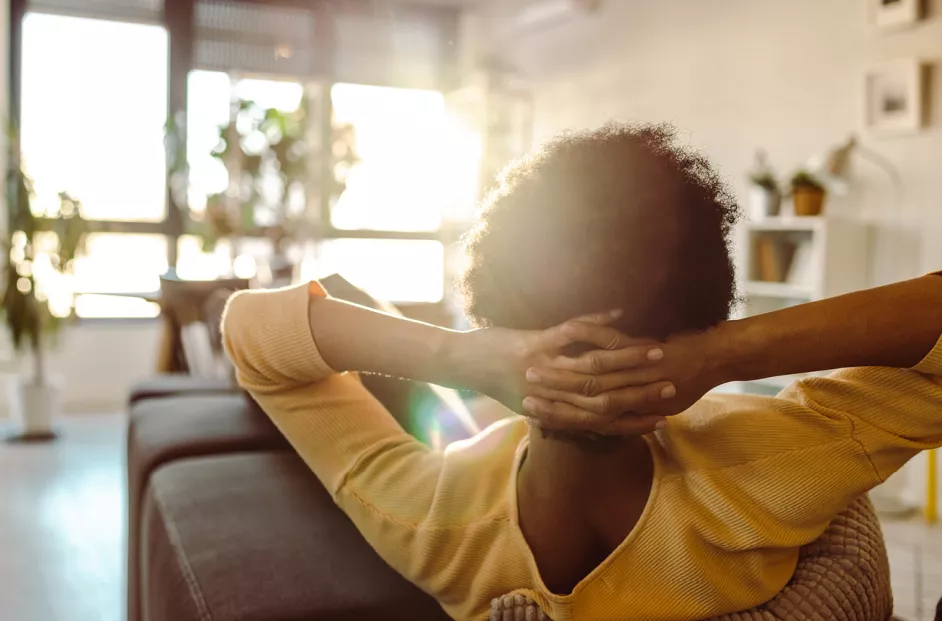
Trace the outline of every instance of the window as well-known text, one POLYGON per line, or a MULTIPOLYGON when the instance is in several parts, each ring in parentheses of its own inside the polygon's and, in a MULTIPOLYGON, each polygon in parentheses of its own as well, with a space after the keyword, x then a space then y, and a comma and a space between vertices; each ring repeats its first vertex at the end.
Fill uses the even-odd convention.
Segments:
MULTIPOLYGON (((54 214, 62 190, 82 201, 84 214, 92 223, 86 254, 75 261, 74 275, 54 285, 76 295, 75 310, 80 317, 151 317, 160 309, 135 295, 157 291, 160 275, 168 268, 168 244, 176 243, 178 276, 202 280, 232 275, 247 277, 277 268, 269 239, 233 239, 206 251, 196 237, 167 238, 166 156, 164 140, 168 95, 168 34, 162 26, 29 12, 23 22, 20 135, 25 167, 35 183, 37 209, 54 214)), ((442 92, 352 84, 303 84, 298 81, 249 78, 218 71, 193 70, 188 77, 187 126, 188 206, 195 215, 205 210, 208 197, 228 190, 229 180, 225 165, 210 154, 218 141, 218 129, 233 119, 233 100, 245 99, 287 112, 303 106, 305 91, 330 97, 336 126, 347 127, 359 158, 341 171, 346 188, 331 199, 318 242, 291 249, 290 259, 300 261, 306 276, 338 271, 373 294, 399 302, 438 302, 443 296, 445 253, 439 232, 473 191, 475 164, 457 149, 442 92)), ((328 142, 325 132, 315 120, 316 141, 328 142)), ((292 192, 288 209, 293 211, 295 199, 304 192, 292 192)))
POLYGON ((225 165, 211 154, 219 139, 219 127, 229 124, 233 100, 253 101, 263 108, 275 108, 285 112, 297 110, 301 104, 304 90, 302 85, 296 82, 255 79, 235 79, 223 72, 191 70, 188 78, 187 125, 187 160, 190 169, 188 195, 190 209, 197 214, 205 209, 207 197, 226 191, 229 181, 225 165))
MULTIPOLYGON (((167 31, 158 26, 33 13, 24 18, 22 43, 21 144, 25 167, 35 183, 37 208, 55 213, 58 192, 67 191, 82 201, 86 219, 129 224, 128 230, 150 230, 158 234, 166 211, 166 181, 164 139, 167 99, 167 31)), ((156 290, 159 274, 166 269, 166 240, 158 235, 139 236, 114 231, 90 236, 87 257, 77 261, 72 285, 77 294, 76 311, 81 317, 155 316, 157 307, 142 300, 99 295, 105 293, 147 292, 156 290)))
POLYGON ((375 296, 399 302, 438 302, 443 298, 445 249, 438 237, 443 224, 459 202, 466 199, 470 177, 465 162, 459 161, 463 151, 456 148, 455 133, 449 121, 443 93, 433 91, 350 84, 336 84, 331 87, 334 127, 349 127, 358 161, 339 173, 346 185, 345 190, 331 203, 330 222, 338 239, 322 243, 316 258, 306 263, 306 270, 321 275, 336 271, 375 296), (403 240, 383 239, 383 232, 426 233, 426 239, 403 240), (345 231, 365 231, 377 239, 342 239, 345 231))

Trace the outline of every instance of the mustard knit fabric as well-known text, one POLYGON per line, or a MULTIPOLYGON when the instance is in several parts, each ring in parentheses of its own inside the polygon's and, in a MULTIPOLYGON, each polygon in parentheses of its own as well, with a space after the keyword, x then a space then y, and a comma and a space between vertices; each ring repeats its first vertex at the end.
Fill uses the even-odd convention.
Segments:
POLYGON ((473 438, 434 452, 407 434, 352 374, 336 374, 319 355, 308 322, 309 288, 301 286, 278 290, 241 292, 232 297, 223 321, 224 341, 242 386, 252 394, 373 547, 397 571, 438 600, 453 619, 487 620, 492 598, 511 593, 531 597, 553 621, 626 619, 691 621, 751 608, 774 597, 793 575, 800 546, 814 541, 850 502, 886 479, 919 451, 942 445, 942 339, 914 369, 856 368, 794 383, 777 397, 710 394, 647 439, 655 462, 655 479, 643 516, 623 543, 569 594, 554 594, 544 586, 517 522, 515 474, 527 448, 527 425, 521 416, 499 422, 473 438))

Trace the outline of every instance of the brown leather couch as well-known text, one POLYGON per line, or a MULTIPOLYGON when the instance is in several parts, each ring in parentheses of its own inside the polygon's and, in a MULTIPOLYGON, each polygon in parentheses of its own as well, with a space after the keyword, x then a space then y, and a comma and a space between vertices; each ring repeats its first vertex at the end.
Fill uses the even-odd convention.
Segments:
POLYGON ((267 418, 247 396, 175 378, 163 392, 153 385, 138 387, 131 407, 128 435, 128 621, 257 621, 406 619, 410 621, 448 619, 436 602, 398 575, 376 555, 267 418))

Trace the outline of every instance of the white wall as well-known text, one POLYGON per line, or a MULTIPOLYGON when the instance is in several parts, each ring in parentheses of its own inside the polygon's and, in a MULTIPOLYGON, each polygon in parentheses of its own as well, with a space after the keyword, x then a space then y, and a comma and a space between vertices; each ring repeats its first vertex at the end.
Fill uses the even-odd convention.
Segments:
POLYGON ((884 172, 861 160, 856 161, 854 195, 830 201, 831 213, 848 213, 878 225, 870 271, 872 283, 881 283, 917 274, 931 266, 942 266, 942 243, 936 243, 942 227, 942 86, 938 61, 942 58, 942 0, 932 0, 928 19, 914 29, 886 35, 875 32, 869 24, 864 0, 714 0, 669 0, 654 2, 605 0, 599 14, 526 35, 510 35, 505 22, 515 3, 486 4, 490 20, 479 30, 491 40, 478 47, 495 50, 514 63, 532 84, 535 98, 537 137, 546 137, 562 129, 596 126, 610 119, 629 121, 668 121, 677 125, 692 144, 705 150, 740 193, 755 150, 763 147, 783 175, 816 154, 861 130, 863 69, 875 61, 914 56, 936 63, 931 78, 931 126, 915 136, 889 139, 861 138, 901 168, 905 195, 898 201, 884 172))
MULTIPOLYGON (((131 385, 140 380, 154 375, 160 338, 160 323, 156 319, 124 322, 89 321, 66 327, 59 336, 57 345, 49 352, 48 366, 49 372, 64 381, 64 410, 68 415, 119 411, 124 408, 131 385)), ((14 358, 8 345, 4 342, 3 387, 4 394, 0 402, 0 418, 8 415, 6 395, 8 381, 18 373, 28 378, 32 372, 31 359, 27 356, 14 358)))
MULTIPOLYGON (((858 132, 865 144, 892 160, 901 170, 905 192, 898 198, 883 171, 864 162, 855 161, 853 194, 830 200, 828 210, 874 224, 868 279, 874 285, 911 277, 942 265, 942 0, 928 1, 927 19, 912 29, 890 34, 877 33, 869 24, 866 0, 661 0, 655 1, 603 0, 601 13, 530 34, 513 33, 507 24, 523 0, 491 0, 478 11, 475 53, 496 53, 517 66, 534 90, 536 137, 545 137, 564 129, 596 126, 608 120, 673 122, 693 145, 705 150, 742 198, 746 172, 757 148, 765 149, 781 174, 789 173, 813 155, 858 132), (934 64, 930 77, 930 125, 916 136, 875 139, 862 132, 863 71, 870 63, 902 57, 919 57, 934 64)), ((908 500, 922 501, 925 468, 915 462, 896 484, 908 500)))

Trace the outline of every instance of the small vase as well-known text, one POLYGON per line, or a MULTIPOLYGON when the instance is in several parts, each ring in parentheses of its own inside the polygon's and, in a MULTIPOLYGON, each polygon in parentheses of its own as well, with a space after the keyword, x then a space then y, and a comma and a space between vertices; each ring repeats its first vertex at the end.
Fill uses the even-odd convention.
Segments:
POLYGON ((750 213, 753 220, 758 220, 779 215, 781 200, 780 194, 776 191, 768 189, 757 185, 753 185, 750 191, 750 213))
POLYGON ((796 216, 817 216, 822 214, 825 195, 824 191, 816 188, 808 187, 797 187, 793 189, 794 209, 796 216))
POLYGON ((7 388, 9 409, 13 420, 14 432, 12 439, 29 441, 52 439, 55 435, 54 423, 61 412, 63 387, 59 378, 49 378, 42 384, 11 377, 12 381, 7 388))

